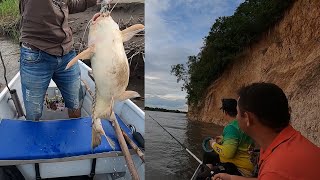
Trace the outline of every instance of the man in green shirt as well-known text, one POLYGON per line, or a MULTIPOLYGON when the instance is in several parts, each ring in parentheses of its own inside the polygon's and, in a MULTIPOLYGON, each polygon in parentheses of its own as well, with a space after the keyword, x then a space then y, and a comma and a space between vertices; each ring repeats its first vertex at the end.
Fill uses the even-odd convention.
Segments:
POLYGON ((211 175, 219 172, 223 171, 229 174, 238 175, 248 177, 253 177, 253 172, 254 166, 251 161, 251 155, 250 151, 254 148, 254 144, 253 140, 242 131, 240 129, 238 123, 236 119, 237 111, 237 101, 234 99, 222 99, 222 105, 221 109, 225 115, 225 119, 229 122, 225 128, 224 128, 222 136, 219 136, 214 139, 209 140, 210 147, 212 147, 213 151, 205 153, 203 159, 203 163, 207 165, 206 170, 208 166, 211 170, 211 175))

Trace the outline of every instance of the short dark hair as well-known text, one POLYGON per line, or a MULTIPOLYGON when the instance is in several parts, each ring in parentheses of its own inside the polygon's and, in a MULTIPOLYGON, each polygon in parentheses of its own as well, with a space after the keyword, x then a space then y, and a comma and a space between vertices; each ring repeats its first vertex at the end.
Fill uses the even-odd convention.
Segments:
POLYGON ((288 101, 285 94, 281 88, 274 84, 270 83, 261 82, 259 83, 253 83, 247 86, 240 88, 238 92, 239 98, 238 105, 241 115, 246 111, 250 112, 256 115, 262 124, 269 127, 273 129, 277 132, 279 132, 287 126, 290 122, 290 115, 288 101))
POLYGON ((237 108, 236 110, 237 105, 237 101, 234 99, 223 99, 221 100, 222 102, 222 107, 219 109, 221 109, 225 112, 230 116, 232 117, 236 117, 237 113, 237 108))

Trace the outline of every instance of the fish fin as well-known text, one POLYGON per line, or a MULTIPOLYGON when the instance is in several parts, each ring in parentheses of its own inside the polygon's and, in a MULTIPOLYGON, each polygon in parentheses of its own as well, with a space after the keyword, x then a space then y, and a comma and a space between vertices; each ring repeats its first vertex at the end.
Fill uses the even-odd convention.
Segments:
MULTIPOLYGON (((106 135, 105 133, 104 135, 112 149, 115 150, 115 143, 112 139, 107 136, 106 135)), ((112 97, 111 99, 111 103, 110 108, 108 114, 108 115, 110 119, 113 113, 114 98, 112 97)), ((113 126, 113 121, 111 121, 111 122, 113 126)))
POLYGON ((144 30, 144 25, 140 24, 136 24, 134 25, 133 25, 121 31, 122 35, 122 39, 124 43, 125 42, 129 40, 136 34, 139 32, 144 30))
POLYGON ((124 101, 124 100, 133 98, 140 97, 140 94, 134 91, 127 91, 123 92, 120 96, 119 95, 116 99, 120 101, 124 101))
POLYGON ((88 48, 80 53, 70 61, 67 65, 65 69, 68 69, 72 66, 80 59, 91 59, 92 55, 93 55, 94 47, 92 46, 88 48))
POLYGON ((115 149, 115 142, 109 137, 105 135, 104 135, 110 146, 114 151, 115 149))

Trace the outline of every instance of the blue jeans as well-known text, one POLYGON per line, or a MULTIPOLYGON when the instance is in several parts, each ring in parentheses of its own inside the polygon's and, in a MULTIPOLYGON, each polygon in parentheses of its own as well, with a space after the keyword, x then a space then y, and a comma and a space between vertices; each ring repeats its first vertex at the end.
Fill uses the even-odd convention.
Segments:
POLYGON ((74 110, 79 108, 80 94, 80 86, 81 82, 80 77, 80 69, 78 63, 66 70, 65 69, 66 66, 76 55, 75 51, 72 51, 67 54, 63 56, 54 56, 40 50, 34 50, 21 46, 20 51, 20 70, 21 84, 24 103, 26 111, 26 120, 39 120, 42 114, 43 106, 45 95, 51 79, 55 82, 59 89, 61 93, 64 100, 65 106, 70 109, 74 110))

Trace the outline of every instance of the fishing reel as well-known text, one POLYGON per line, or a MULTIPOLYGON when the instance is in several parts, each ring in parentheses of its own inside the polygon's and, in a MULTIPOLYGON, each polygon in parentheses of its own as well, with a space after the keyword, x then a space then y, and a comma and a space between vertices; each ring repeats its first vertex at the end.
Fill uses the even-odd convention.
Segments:
POLYGON ((129 124, 128 126, 130 129, 132 133, 136 132, 136 129, 134 125, 129 124))
POLYGON ((212 168, 214 169, 210 169, 206 164, 202 164, 200 167, 199 172, 196 179, 199 180, 211 180, 211 176, 212 178, 215 174, 222 173, 227 173, 225 168, 222 166, 218 164, 215 164, 217 165, 212 168))
POLYGON ((128 127, 130 128, 133 138, 137 141, 138 145, 144 149, 145 148, 144 143, 145 145, 145 141, 143 137, 140 133, 136 131, 136 129, 134 125, 129 124, 128 127))

